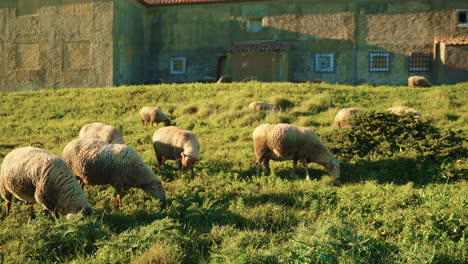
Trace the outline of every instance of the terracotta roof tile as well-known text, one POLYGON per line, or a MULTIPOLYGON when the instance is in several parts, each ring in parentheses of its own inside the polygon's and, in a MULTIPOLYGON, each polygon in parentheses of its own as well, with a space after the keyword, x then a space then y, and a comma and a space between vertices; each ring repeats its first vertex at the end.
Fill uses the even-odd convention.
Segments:
POLYGON ((275 42, 269 41, 271 42, 266 42, 246 43, 240 43, 233 45, 232 49, 230 50, 234 52, 251 51, 260 51, 281 50, 286 50, 290 45, 290 43, 284 42, 275 42))
POLYGON ((268 1, 266 0, 136 0, 147 6, 152 7, 162 6, 181 5, 200 4, 221 3, 243 2, 256 1, 268 1))
POLYGON ((437 42, 444 43, 448 45, 468 45, 468 38, 440 38, 436 40, 437 42))

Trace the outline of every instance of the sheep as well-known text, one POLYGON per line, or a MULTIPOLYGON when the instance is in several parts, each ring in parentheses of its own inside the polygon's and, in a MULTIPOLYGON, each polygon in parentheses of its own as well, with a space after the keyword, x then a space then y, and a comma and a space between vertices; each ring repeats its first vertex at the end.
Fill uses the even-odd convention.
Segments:
POLYGON ((262 124, 255 128, 252 135, 254 144, 254 148, 256 156, 256 174, 260 175, 260 165, 262 161, 268 175, 270 173, 269 162, 270 159, 280 161, 293 160, 293 169, 290 176, 294 179, 295 170, 298 160, 302 161, 306 174, 306 180, 310 182, 310 176, 308 170, 307 164, 313 162, 324 166, 328 173, 336 179, 340 179, 340 166, 338 161, 329 150, 322 142, 319 136, 314 132, 307 128, 282 123, 277 125, 267 124, 262 124))
POLYGON ((121 200, 123 196, 123 192, 131 188, 139 188, 143 190, 148 194, 165 202, 165 192, 161 181, 154 173, 144 162, 134 149, 124 144, 110 144, 106 142, 94 139, 77 139, 68 143, 63 150, 62 156, 65 161, 70 167, 72 171, 79 180, 81 186, 90 185, 110 185, 114 187, 117 193, 117 198, 119 206, 121 206, 121 200))
POLYGON ((350 117, 362 111, 363 111, 367 110, 363 108, 354 107, 352 108, 345 108, 340 110, 336 115, 334 119, 334 126, 337 128, 342 128, 349 127, 351 126, 349 122, 350 117))
POLYGON ((59 213, 69 216, 81 213, 86 216, 92 215, 93 210, 86 196, 80 187, 75 177, 70 169, 63 159, 44 150, 29 146, 15 149, 6 155, 2 163, 0 171, 0 194, 6 202, 6 215, 9 214, 12 201, 13 195, 28 204, 32 204, 36 201, 40 204, 56 219, 59 217, 59 213))
POLYGON ((165 126, 169 126, 170 124, 170 120, 168 116, 162 112, 159 108, 155 107, 144 106, 140 111, 141 122, 145 127, 146 128, 148 123, 152 125, 153 127, 153 123, 159 124, 160 122, 164 122, 165 126))
POLYGON ((276 106, 273 104, 263 101, 254 101, 250 103, 248 107, 253 110, 258 111, 274 111, 276 110, 276 106))
POLYGON ((432 85, 428 80, 426 77, 420 76, 410 76, 408 79, 408 86, 411 87, 431 87, 432 85))
POLYGON ((191 132, 175 126, 170 126, 168 127, 160 128, 153 134, 153 146, 158 164, 160 166, 164 164, 166 160, 175 160, 179 167, 181 173, 185 171, 191 170, 193 176, 193 169, 197 161, 199 161, 198 154, 199 156, 199 144, 195 135, 191 132))
POLYGON ((389 108, 387 111, 396 115, 399 116, 406 114, 412 114, 415 119, 419 119, 422 117, 421 113, 420 113, 416 110, 407 106, 396 106, 389 108))
POLYGON ((93 123, 89 123, 84 125, 80 130, 79 134, 79 138, 86 138, 102 140, 103 141, 114 144, 125 144, 125 143, 119 129, 116 128, 110 125, 105 124, 100 122, 95 122, 93 123))

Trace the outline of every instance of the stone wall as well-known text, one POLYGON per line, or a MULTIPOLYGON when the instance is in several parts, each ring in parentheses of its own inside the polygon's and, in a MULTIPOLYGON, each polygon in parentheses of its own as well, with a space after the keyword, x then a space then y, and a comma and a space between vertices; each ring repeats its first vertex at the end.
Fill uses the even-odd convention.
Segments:
POLYGON ((0 91, 51 89, 71 87, 87 87, 112 86, 112 25, 113 21, 112 0, 2 0, 0 7, 0 58, 2 62, 0 68, 0 91))
MULTIPOLYGON (((378 0, 359 0, 355 1, 337 0, 324 1, 316 0, 277 1, 247 2, 232 4, 184 5, 152 8, 153 22, 151 37, 151 46, 157 58, 152 66, 153 76, 157 76, 165 82, 191 82, 206 76, 216 77, 219 58, 226 55, 233 44, 241 42, 252 42, 269 40, 291 42, 289 81, 303 81, 319 79, 333 83, 405 84, 409 75, 424 75, 437 83, 437 76, 432 72, 408 72, 408 58, 411 53, 433 52, 434 39, 441 37, 468 37, 468 29, 457 27, 457 8, 467 8, 464 0, 445 1, 441 0, 390 1, 378 0), (369 72, 370 52, 382 52, 389 53, 389 72, 369 72), (333 54, 334 68, 332 72, 319 72, 315 70, 315 54, 333 54), (170 74, 170 59, 174 57, 186 57, 187 70, 185 74, 170 74), (261 32, 248 32, 249 23, 260 18, 263 28, 261 32)), ((227 71, 231 70, 232 65, 227 65, 227 71)))

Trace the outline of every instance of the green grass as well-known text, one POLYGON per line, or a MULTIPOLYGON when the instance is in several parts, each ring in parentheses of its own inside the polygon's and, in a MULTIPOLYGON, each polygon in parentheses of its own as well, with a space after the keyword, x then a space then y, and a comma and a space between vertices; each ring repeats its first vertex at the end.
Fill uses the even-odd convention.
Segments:
MULTIPOLYGON (((116 126, 120 129, 127 144, 133 147, 164 182, 168 199, 166 208, 140 190, 130 190, 124 198, 122 208, 118 209, 114 189, 88 185, 85 190, 97 213, 81 220, 60 218, 57 222, 40 212, 34 220, 29 219, 31 208, 17 201, 13 206, 11 215, 5 217, 4 207, 0 207, 0 263, 461 263, 467 260, 466 223, 468 217, 466 172, 466 137, 468 129, 467 83, 429 88, 414 88, 391 86, 352 86, 321 84, 262 83, 251 82, 227 84, 187 84, 85 89, 68 89, 28 92, 0 93, 0 162, 12 149, 33 144, 59 156, 67 143, 78 136, 79 129, 86 123, 99 121, 116 126), (407 105, 416 109, 440 131, 451 130, 465 141, 462 147, 465 153, 454 158, 442 160, 425 159, 423 166, 418 158, 425 153, 402 152, 370 154, 364 157, 341 155, 343 180, 336 182, 319 166, 311 164, 312 181, 306 183, 303 168, 296 169, 296 180, 287 179, 293 162, 272 162, 272 175, 255 176, 255 158, 251 136, 253 130, 258 124, 284 122, 308 127, 319 133, 327 144, 336 143, 336 132, 331 126, 335 114, 343 107, 361 107, 381 112, 394 105, 407 105), (199 138, 201 161, 197 164, 194 177, 178 174, 173 161, 158 170, 150 140, 156 128, 144 129, 139 119, 139 110, 144 106, 157 106, 170 115, 177 126, 192 130, 199 138), (283 106, 279 112, 253 112, 246 107, 253 100, 271 101, 283 106)), ((36 204, 34 210, 39 213, 42 208, 36 204)))

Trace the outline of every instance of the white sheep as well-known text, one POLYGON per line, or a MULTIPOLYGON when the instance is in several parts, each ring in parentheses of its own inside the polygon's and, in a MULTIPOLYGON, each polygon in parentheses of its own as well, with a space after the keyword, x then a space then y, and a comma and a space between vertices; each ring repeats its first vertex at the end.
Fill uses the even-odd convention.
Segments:
POLYGON ((298 160, 302 161, 306 174, 306 180, 310 180, 307 164, 313 162, 324 166, 328 173, 330 175, 337 179, 340 177, 340 168, 339 163, 334 156, 322 142, 319 136, 314 132, 307 128, 294 126, 289 124, 279 124, 275 125, 267 124, 262 124, 255 128, 252 134, 256 156, 257 176, 260 172, 260 164, 263 163, 267 173, 270 173, 269 162, 270 159, 280 161, 293 160, 293 169, 290 177, 294 177, 296 165, 298 160))
POLYGON ((14 194, 18 199, 32 204, 36 201, 44 207, 54 218, 58 218, 58 213, 69 215, 79 214, 80 212, 84 215, 91 215, 93 210, 86 196, 80 187, 75 177, 70 169, 63 159, 44 150, 32 147, 23 147, 14 150, 7 154, 2 163, 0 173, 0 194, 6 202, 6 213, 8 216, 12 200, 14 194))
POLYGON ((342 128, 349 127, 351 126, 349 122, 349 120, 351 116, 363 111, 367 110, 363 108, 354 107, 352 108, 346 108, 342 109, 335 115, 334 122, 334 126, 337 128, 342 128))
POLYGON ((199 144, 195 135, 191 132, 175 126, 169 126, 167 127, 161 128, 156 131, 153 136, 153 146, 158 164, 160 166, 164 164, 166 160, 175 160, 179 167, 181 173, 184 171, 191 170, 193 175, 193 167, 199 159, 198 157, 199 153, 199 144))
POLYGON ((254 110, 257 111, 272 111, 276 110, 276 106, 273 104, 263 101, 254 101, 249 104, 249 108, 254 110))
POLYGON ((410 107, 406 106, 396 106, 389 108, 387 111, 398 116, 400 116, 406 114, 412 114, 415 119, 419 119, 423 116, 418 111, 410 107))
POLYGON ((114 144, 125 144, 122 136, 119 130, 113 126, 109 125, 99 122, 95 122, 93 123, 89 123, 83 126, 80 130, 79 134, 79 138, 86 138, 102 140, 103 141, 114 144))
POLYGON ((432 85, 426 77, 420 76, 410 76, 408 79, 408 86, 411 87, 431 87, 432 85))
POLYGON ((85 184, 92 185, 111 185, 116 189, 118 202, 120 207, 124 191, 130 188, 140 188, 150 195, 164 201, 165 199, 165 192, 161 181, 147 165, 134 149, 124 144, 110 144, 103 141, 92 139, 76 139, 67 144, 64 149, 62 155, 64 160, 70 167, 72 171, 79 180, 83 188, 85 184))
POLYGON ((160 122, 164 122, 165 126, 169 126, 170 124, 170 120, 168 116, 162 112, 159 108, 155 107, 144 106, 140 111, 140 116, 142 124, 143 124, 146 128, 148 123, 152 125, 153 127, 153 123, 159 124, 160 122))

